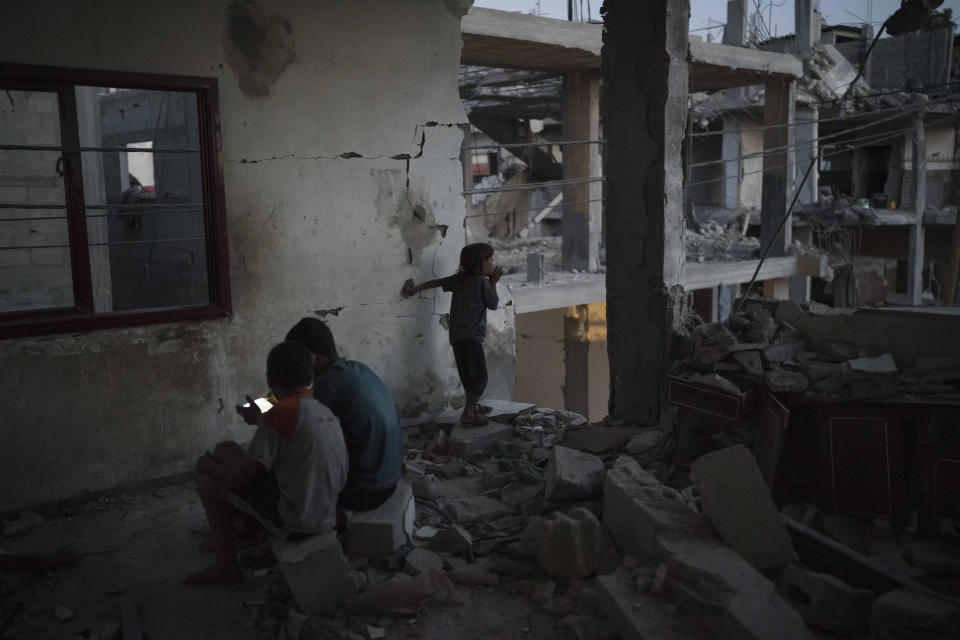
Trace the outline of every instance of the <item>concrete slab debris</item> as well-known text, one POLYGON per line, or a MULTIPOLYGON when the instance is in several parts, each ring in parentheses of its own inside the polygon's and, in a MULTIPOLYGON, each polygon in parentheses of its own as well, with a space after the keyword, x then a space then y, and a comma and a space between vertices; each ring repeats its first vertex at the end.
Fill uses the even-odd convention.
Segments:
POLYGON ((563 432, 559 443, 570 448, 595 454, 600 454, 614 451, 622 447, 629 440, 644 430, 636 427, 608 426, 591 426, 593 427, 569 428, 563 432))
POLYGON ((923 570, 931 575, 938 576, 960 576, 960 549, 957 545, 938 542, 915 542, 905 545, 903 557, 910 564, 923 570))
POLYGON ((740 444, 701 456, 693 463, 692 474, 694 482, 699 489, 704 513, 724 540, 754 566, 761 570, 783 566, 797 560, 792 545, 752 453, 740 444))
POLYGON ((713 535, 709 522, 691 509, 675 491, 666 492, 657 479, 629 456, 620 456, 605 476, 603 488, 603 523, 610 532, 620 552, 631 554, 641 559, 656 558, 663 555, 663 544, 665 540, 685 539, 691 536, 709 540, 713 535))
POLYGON ((757 351, 737 351, 732 353, 731 357, 744 368, 746 372, 752 375, 763 375, 764 371, 760 355, 757 351))
POLYGON ((472 537, 468 531, 459 525, 452 525, 448 527, 440 530, 430 541, 431 548, 441 552, 452 553, 460 553, 469 549, 473 543, 472 537))
POLYGON ((600 602, 610 621, 624 640, 680 640, 688 638, 700 638, 709 636, 707 629, 698 624, 699 616, 672 615, 662 598, 635 589, 630 583, 630 573, 621 569, 614 573, 598 577, 595 583, 600 602))
POLYGON ((411 576, 416 576, 432 569, 437 570, 442 570, 443 566, 443 559, 439 554, 421 547, 415 547, 404 559, 404 571, 411 576))
POLYGON ((874 595, 870 590, 853 588, 830 574, 811 571, 791 564, 784 572, 780 584, 780 591, 783 597, 797 608, 808 625, 833 633, 842 634, 858 633, 866 630, 874 595))
POLYGON ((328 532, 293 542, 281 540, 274 543, 273 551, 300 610, 312 616, 333 613, 345 597, 353 594, 355 585, 350 576, 350 569, 334 531, 328 532))
POLYGON ((416 511, 412 488, 409 484, 400 482, 393 495, 382 505, 376 509, 364 512, 354 512, 348 515, 347 533, 348 537, 347 555, 351 557, 364 556, 372 559, 386 557, 408 542, 413 534, 416 511))
POLYGON ((626 446, 627 453, 633 455, 650 450, 661 442, 664 437, 664 433, 658 429, 654 428, 646 431, 636 436, 629 441, 626 446))
POLYGON ((543 492, 544 484, 537 484, 533 485, 520 483, 512 483, 503 487, 501 491, 501 502, 512 509, 516 509, 521 505, 537 498, 543 492))
POLYGON ((452 510, 455 518, 460 524, 468 525, 477 522, 489 522, 513 514, 513 509, 500 501, 486 496, 470 496, 472 497, 456 498, 450 499, 447 503, 452 510))
POLYGON ((604 478, 605 468, 602 460, 596 456, 564 446, 555 446, 552 451, 544 474, 544 495, 547 500, 573 500, 589 498, 598 495, 604 478))
POLYGON ((844 384, 850 387, 850 395, 855 398, 885 397, 897 394, 899 387, 899 377, 897 367, 892 355, 888 353, 872 358, 855 358, 848 361, 841 367, 841 375, 844 384))
POLYGON ((407 615, 414 614, 429 603, 445 605, 458 605, 462 603, 455 587, 442 572, 432 570, 412 578, 404 574, 395 574, 388 580, 371 586, 365 591, 347 598, 344 605, 348 611, 369 616, 390 615, 407 615))
POLYGON ((790 371, 783 369, 768 370, 764 375, 765 381, 770 391, 775 392, 784 392, 784 393, 805 391, 809 386, 809 382, 806 376, 801 373, 790 371))
POLYGON ((902 589, 890 591, 874 600, 870 621, 871 628, 876 637, 891 638, 910 640, 945 640, 960 637, 960 609, 956 602, 933 593, 902 589))
POLYGON ((512 426, 495 422, 491 422, 483 426, 466 428, 461 426, 453 426, 449 436, 449 454, 456 457, 467 458, 472 454, 482 453, 487 446, 498 440, 509 438, 512 433, 512 426))

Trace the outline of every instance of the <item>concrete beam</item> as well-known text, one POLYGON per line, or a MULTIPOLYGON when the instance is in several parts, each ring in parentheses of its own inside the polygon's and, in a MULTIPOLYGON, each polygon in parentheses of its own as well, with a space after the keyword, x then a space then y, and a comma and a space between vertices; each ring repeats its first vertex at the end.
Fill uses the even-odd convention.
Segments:
POLYGON ((913 184, 913 191, 915 218, 915 224, 910 227, 908 257, 907 292, 912 305, 919 306, 922 301, 923 284, 922 275, 924 260, 924 235, 923 222, 926 205, 926 148, 923 116, 922 112, 915 115, 913 125, 913 146, 912 150, 913 184))
POLYGON ((769 127, 764 130, 764 145, 761 214, 761 246, 765 248, 772 242, 769 256, 785 256, 792 239, 792 223, 789 219, 780 227, 793 194, 794 154, 792 147, 794 139, 793 127, 789 125, 794 121, 795 99, 795 81, 782 78, 768 81, 765 86, 764 107, 764 125, 769 127))
MULTIPOLYGON (((528 286, 521 282, 504 281, 513 297, 516 313, 527 313, 607 301, 607 287, 602 274, 580 274, 575 281, 570 279, 547 281, 541 286, 528 286)), ((687 291, 748 283, 757 267, 757 260, 724 263, 711 262, 703 263, 690 263, 685 266, 681 283, 687 291)), ((758 275, 758 282, 794 276, 823 277, 830 274, 831 270, 824 256, 806 255, 766 258, 758 275)))
POLYGON ((747 0, 729 0, 727 3, 727 19, 724 27, 722 43, 727 45, 742 46, 746 44, 747 28, 747 0))
MULTIPOLYGON (((564 187, 562 218, 562 266, 566 270, 596 271, 599 267, 601 236, 601 211, 602 185, 599 181, 571 184, 564 187)), ((599 73, 588 70, 566 73, 564 80, 563 117, 563 134, 565 140, 598 140, 600 136, 599 97, 599 73)), ((600 144, 576 144, 563 147, 563 178, 568 179, 580 179, 601 176, 600 144)))
MULTIPOLYGON (((497 67, 564 72, 576 70, 601 68, 600 54, 603 41, 603 28, 596 24, 571 22, 563 20, 474 7, 463 18, 461 24, 463 43, 461 63, 497 67)), ((802 75, 802 64, 791 55, 720 44, 691 41, 689 45, 689 90, 693 92, 762 84, 772 77, 779 76, 797 78, 802 75)))

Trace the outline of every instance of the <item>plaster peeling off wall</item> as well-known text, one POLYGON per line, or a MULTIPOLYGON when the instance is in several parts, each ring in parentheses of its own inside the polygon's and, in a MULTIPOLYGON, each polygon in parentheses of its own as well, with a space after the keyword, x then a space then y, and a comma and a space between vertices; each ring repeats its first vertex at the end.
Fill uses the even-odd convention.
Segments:
MULTIPOLYGON (((262 392, 266 353, 301 316, 320 316, 331 325, 342 354, 366 362, 385 379, 402 411, 441 406, 459 387, 446 332, 439 319, 449 309, 449 295, 404 300, 398 293, 405 278, 420 280, 453 273, 464 238, 460 124, 466 121, 455 84, 461 44, 459 23, 466 4, 455 0, 377 0, 359 3, 316 2, 312 0, 171 0, 158 12, 154 3, 134 0, 120 12, 106 2, 74 3, 41 0, 7 6, 0 27, 0 61, 218 78, 233 307, 231 319, 0 341, 0 401, 9 411, 0 426, 0 511, 189 470, 197 455, 224 437, 246 440, 252 433, 234 416, 233 405, 246 393, 262 392), (150 16, 148 29, 129 29, 129 15, 150 16)), ((510 330, 492 319, 492 334, 510 330)))

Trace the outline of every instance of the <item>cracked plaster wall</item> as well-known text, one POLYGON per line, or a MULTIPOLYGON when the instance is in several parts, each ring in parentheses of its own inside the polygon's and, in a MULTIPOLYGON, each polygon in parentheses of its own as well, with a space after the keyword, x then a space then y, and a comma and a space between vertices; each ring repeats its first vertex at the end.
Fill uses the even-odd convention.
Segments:
POLYGON ((301 316, 316 314, 328 321, 345 356, 365 361, 387 381, 402 412, 439 407, 458 385, 446 333, 438 319, 449 308, 449 294, 404 301, 398 294, 404 278, 426 279, 453 273, 464 238, 459 124, 466 121, 455 84, 461 44, 459 25, 465 3, 448 0, 375 1, 360 3, 267 0, 134 2, 117 11, 115 3, 97 0, 87 2, 43 1, 10 5, 0 27, 0 61, 218 78, 234 314, 229 319, 0 341, 0 400, 7 411, 0 450, 0 511, 188 470, 197 455, 220 439, 250 437, 231 409, 242 394, 262 391, 266 353, 301 316), (130 15, 149 28, 130 29, 130 15))

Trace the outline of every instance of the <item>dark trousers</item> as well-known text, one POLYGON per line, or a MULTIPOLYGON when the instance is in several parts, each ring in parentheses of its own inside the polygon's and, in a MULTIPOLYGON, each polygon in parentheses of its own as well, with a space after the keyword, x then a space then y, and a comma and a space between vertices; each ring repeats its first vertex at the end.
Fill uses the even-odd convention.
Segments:
POLYGON ((467 403, 476 403, 480 398, 487 384, 488 378, 482 342, 468 339, 454 342, 452 346, 459 376, 465 391, 467 403))

